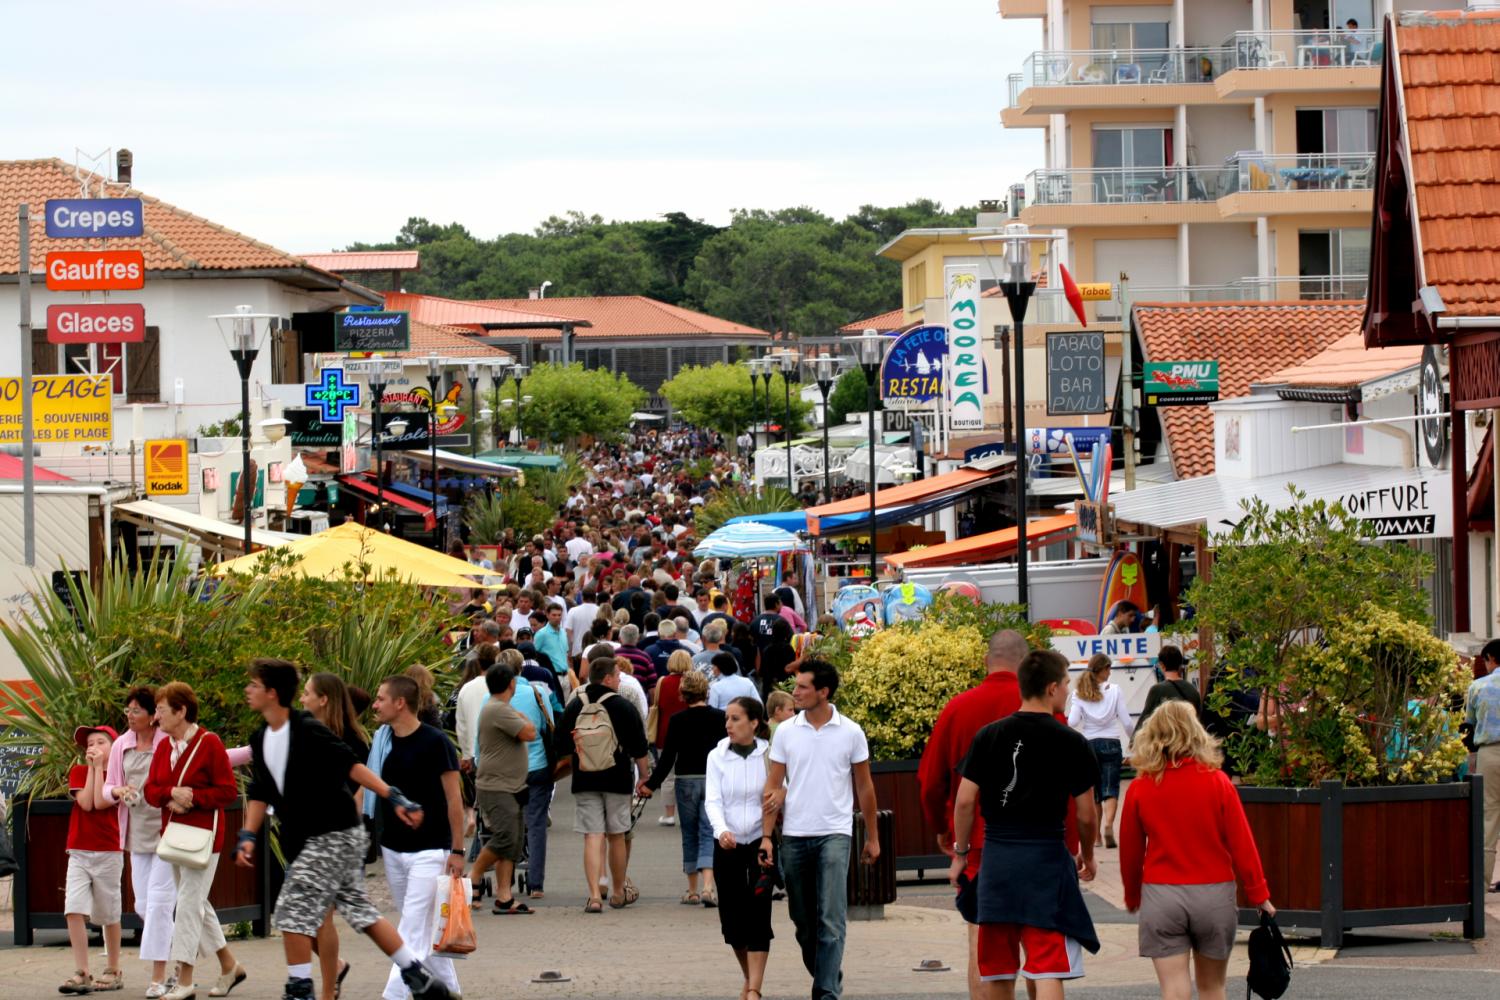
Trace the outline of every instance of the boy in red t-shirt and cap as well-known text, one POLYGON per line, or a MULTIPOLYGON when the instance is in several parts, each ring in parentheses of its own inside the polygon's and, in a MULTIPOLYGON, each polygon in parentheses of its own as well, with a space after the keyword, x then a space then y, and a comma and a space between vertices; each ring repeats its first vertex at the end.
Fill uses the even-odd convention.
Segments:
POLYGON ((120 966, 123 854, 117 815, 118 805, 104 794, 105 767, 117 733, 108 726, 78 727, 73 739, 84 752, 85 763, 72 766, 69 775, 69 792, 73 801, 66 847, 69 858, 66 875, 65 914, 76 972, 58 988, 63 994, 82 994, 123 989, 123 976, 120 966), (88 970, 88 935, 86 923, 90 920, 103 929, 108 965, 100 977, 92 977, 88 970))

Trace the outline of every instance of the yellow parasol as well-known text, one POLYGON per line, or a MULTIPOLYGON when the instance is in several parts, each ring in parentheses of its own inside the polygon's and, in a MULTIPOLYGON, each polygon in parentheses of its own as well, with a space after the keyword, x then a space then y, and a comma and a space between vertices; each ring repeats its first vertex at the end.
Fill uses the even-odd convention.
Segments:
MULTIPOLYGON (((300 557, 291 571, 307 577, 334 580, 343 579, 345 565, 367 565, 366 580, 397 579, 417 585, 442 587, 471 588, 481 585, 473 577, 485 575, 486 570, 450 556, 351 521, 296 541, 275 550, 278 556, 285 553, 300 557)), ((221 576, 234 572, 249 575, 258 574, 260 554, 256 553, 217 564, 212 571, 221 576)))

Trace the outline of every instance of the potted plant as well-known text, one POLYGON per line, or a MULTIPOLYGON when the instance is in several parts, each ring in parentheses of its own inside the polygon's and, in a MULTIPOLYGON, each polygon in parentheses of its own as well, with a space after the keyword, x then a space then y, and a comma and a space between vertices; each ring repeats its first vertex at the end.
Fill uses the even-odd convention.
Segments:
POLYGON ((1213 573, 1195 581, 1185 597, 1197 614, 1189 624, 1205 637, 1200 654, 1216 658, 1207 711, 1227 717, 1259 695, 1259 709, 1240 713, 1224 748, 1244 780, 1241 794, 1283 922, 1319 927, 1324 947, 1337 947, 1346 928, 1462 919, 1467 936, 1483 934, 1483 894, 1480 840, 1482 809, 1471 782, 1455 780, 1465 759, 1456 717, 1468 676, 1453 649, 1432 634, 1423 582, 1432 569, 1428 557, 1401 543, 1377 543, 1368 524, 1336 504, 1311 501, 1293 490, 1293 505, 1274 511, 1261 499, 1246 503, 1244 518, 1216 542, 1213 573))

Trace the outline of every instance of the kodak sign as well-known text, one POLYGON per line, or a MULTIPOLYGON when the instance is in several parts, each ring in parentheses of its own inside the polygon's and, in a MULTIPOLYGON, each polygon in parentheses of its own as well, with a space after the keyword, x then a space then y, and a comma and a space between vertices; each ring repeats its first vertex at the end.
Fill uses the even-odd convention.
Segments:
POLYGON ((133 250, 50 251, 46 256, 46 288, 55 291, 137 290, 145 286, 145 266, 142 252, 133 250))
POLYGON ((145 445, 144 460, 145 492, 149 495, 183 495, 188 493, 188 442, 184 439, 147 440, 145 445))
POLYGON ((139 343, 144 340, 146 327, 144 306, 138 304, 53 304, 47 308, 47 341, 53 344, 102 343, 139 343))

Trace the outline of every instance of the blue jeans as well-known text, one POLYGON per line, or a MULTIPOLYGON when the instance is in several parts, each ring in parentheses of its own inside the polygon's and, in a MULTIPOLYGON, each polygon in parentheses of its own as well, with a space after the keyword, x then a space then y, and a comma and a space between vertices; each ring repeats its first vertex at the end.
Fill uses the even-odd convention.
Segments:
POLYGON ((527 786, 529 796, 525 807, 524 820, 527 842, 527 876, 528 886, 531 891, 542 891, 544 882, 548 828, 547 822, 554 786, 551 769, 544 767, 527 773, 527 786))
POLYGON ((813 977, 812 1000, 839 1000, 842 977, 841 967, 846 933, 848 877, 853 837, 841 834, 812 837, 783 836, 781 852, 790 915, 794 924, 805 967, 813 977))
POLYGON ((714 844, 711 825, 705 812, 706 778, 701 776, 691 777, 677 776, 675 780, 675 798, 680 829, 684 873, 689 874, 700 870, 713 868, 714 844))

